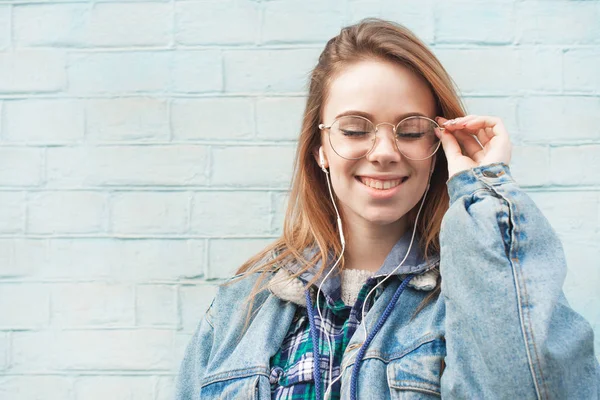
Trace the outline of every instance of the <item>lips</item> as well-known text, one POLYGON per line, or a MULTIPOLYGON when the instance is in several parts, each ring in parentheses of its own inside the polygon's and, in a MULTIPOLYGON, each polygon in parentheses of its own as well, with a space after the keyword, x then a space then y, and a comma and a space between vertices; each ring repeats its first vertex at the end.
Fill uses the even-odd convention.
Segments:
POLYGON ((396 179, 379 179, 368 177, 360 176, 355 177, 364 185, 374 189, 381 190, 386 190, 394 188, 405 182, 408 178, 407 176, 395 178, 396 179))

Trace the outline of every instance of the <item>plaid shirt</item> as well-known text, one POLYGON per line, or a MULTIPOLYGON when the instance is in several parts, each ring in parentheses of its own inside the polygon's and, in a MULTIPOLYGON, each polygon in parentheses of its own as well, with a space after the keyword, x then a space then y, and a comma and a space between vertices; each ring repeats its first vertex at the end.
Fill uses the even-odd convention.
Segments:
MULTIPOLYGON (((285 400, 315 399, 315 383, 313 377, 313 348, 310 335, 310 326, 306 308, 298 307, 294 318, 280 349, 271 359, 271 374, 270 378, 272 399, 285 400)), ((341 360, 345 350, 352 336, 361 322, 363 304, 368 293, 380 280, 376 278, 369 278, 359 292, 357 300, 352 307, 346 306, 340 297, 332 298, 321 292, 319 303, 323 317, 323 321, 315 311, 315 323, 319 339, 320 365, 323 382, 322 393, 324 394, 329 384, 340 375, 341 360), (329 351, 326 337, 329 333, 333 351, 333 374, 329 377, 329 351)), ((369 297, 365 310, 365 314, 382 292, 388 280, 377 288, 374 294, 369 297)), ((337 380, 332 387, 329 399, 340 399, 341 382, 337 380)))

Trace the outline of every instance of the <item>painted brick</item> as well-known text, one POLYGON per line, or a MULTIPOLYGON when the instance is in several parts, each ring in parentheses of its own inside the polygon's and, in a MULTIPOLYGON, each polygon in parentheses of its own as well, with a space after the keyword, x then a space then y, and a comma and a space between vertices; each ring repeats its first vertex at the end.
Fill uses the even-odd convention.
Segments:
POLYGON ((141 2, 139 3, 124 3, 96 4, 89 16, 89 24, 87 32, 87 43, 97 47, 106 46, 166 46, 171 42, 172 32, 172 5, 152 2, 141 2))
POLYGON ((4 106, 5 123, 3 129, 3 139, 10 142, 27 143, 63 144, 81 141, 84 136, 84 114, 82 104, 75 100, 37 100, 5 101, 4 106))
MULTIPOLYGON (((192 340, 194 331, 195 331, 202 315, 195 322, 196 325, 189 329, 185 331, 180 330, 175 333, 174 338, 174 356, 177 360, 181 360, 184 358, 185 352, 187 348, 192 340)), ((179 373, 179 365, 172 371, 177 374, 179 373)), ((210 304, 210 299, 206 306, 207 309, 209 304, 210 304)), ((172 391, 169 399, 172 399, 172 391)), ((193 316, 196 318, 196 315, 193 316)), ((165 383, 168 384, 168 382, 165 383)))
POLYGON ((1 329, 25 329, 40 328, 48 325, 50 312, 49 307, 49 291, 47 285, 32 283, 20 283, 16 284, 6 283, 0 284, 0 325, 1 329))
POLYGON ((145 2, 140 4, 126 3, 97 4, 92 7, 86 4, 49 4, 41 5, 35 4, 17 5, 14 10, 14 37, 16 46, 87 47, 165 45, 169 44, 171 33, 171 7, 167 4, 145 2))
POLYGON ((307 85, 310 72, 317 62, 320 51, 311 49, 289 49, 273 50, 260 49, 256 50, 229 50, 224 52, 225 92, 303 92, 307 89, 307 85))
POLYGON ((510 94, 520 90, 520 81, 514 78, 519 75, 520 64, 518 51, 507 47, 482 47, 475 49, 445 49, 439 48, 435 49, 435 53, 463 93, 468 94, 473 93, 498 94, 510 94))
POLYGON ((81 376, 76 378, 74 386, 75 400, 103 400, 107 399, 116 400, 133 400, 154 399, 154 392, 155 378, 148 376, 81 376))
POLYGON ((353 24, 364 18, 371 17, 377 17, 387 19, 403 25, 412 30, 420 39, 426 43, 434 43, 434 0, 405 0, 401 2, 394 0, 353 0, 348 3, 350 20, 353 24))
POLYGON ((207 99, 182 99, 173 101, 171 105, 171 121, 174 140, 200 140, 204 139, 231 140, 248 139, 254 137, 254 106, 252 100, 248 98, 211 98, 207 99))
POLYGON ((222 90, 222 64, 220 52, 213 50, 200 50, 202 51, 156 52, 143 51, 133 52, 87 53, 72 54, 69 58, 69 92, 76 94, 82 94, 135 92, 139 94, 144 92, 149 93, 163 92, 169 90, 186 93, 211 92, 222 90))
POLYGON ((199 192, 194 195, 192 210, 191 225, 192 231, 201 235, 217 236, 222 235, 264 235, 270 232, 270 200, 267 192, 212 192, 199 192))
POLYGON ((338 34, 345 21, 346 2, 341 0, 323 1, 292 0, 284 2, 266 2, 264 12, 261 36, 261 43, 302 43, 311 42, 324 43, 332 37, 338 34), (308 25, 312 29, 305 29, 308 25), (303 32, 302 36, 297 34, 303 32))
POLYGON ((207 278, 225 278, 233 276, 235 272, 243 263, 273 242, 273 239, 212 239, 209 245, 209 265, 207 278))
POLYGON ((596 1, 589 2, 585 1, 570 2, 560 1, 525 1, 516 3, 517 17, 517 38, 520 43, 545 44, 549 43, 560 44, 584 44, 600 42, 600 26, 597 22, 600 18, 600 9, 596 1))
POLYGON ((27 400, 48 398, 48 396, 58 399, 72 399, 72 378, 64 376, 13 376, 9 375, 7 376, 0 376, 0 398, 14 400, 27 400))
POLYGON ((65 89, 67 81, 66 72, 66 60, 64 54, 59 51, 53 50, 41 50, 39 51, 22 51, 11 53, 0 53, 0 76, 4 77, 0 81, 0 93, 5 92, 21 93, 24 92, 56 92, 65 89), (40 66, 44 65, 44 72, 40 73, 40 66))
POLYGON ((600 93, 600 74, 597 73, 600 69, 600 45, 593 48, 567 49, 564 54, 564 89, 568 91, 591 92, 600 93))
POLYGON ((514 37, 514 5, 508 2, 487 2, 483 3, 472 1, 442 1, 436 3, 435 18, 435 43, 483 43, 506 44, 512 42, 514 37))
POLYGON ((256 103, 256 111, 257 137, 262 139, 275 140, 297 140, 300 135, 303 113, 306 103, 306 97, 274 97, 259 99, 256 103))
POLYGON ((441 48, 434 51, 446 69, 457 83, 461 91, 466 94, 475 93, 500 94, 504 95, 531 91, 558 92, 562 86, 562 55, 559 50, 553 49, 522 48, 518 50, 507 47, 483 47, 474 49, 453 49, 441 48), (539 70, 544 70, 543 75, 539 70))
POLYGON ((10 44, 11 40, 11 31, 10 33, 11 22, 10 24, 11 19, 10 6, 0 6, 0 52, 8 48, 10 44))
POLYGON ((134 186, 157 185, 175 186, 180 185, 201 185, 207 182, 205 174, 207 152, 205 147, 188 145, 184 146, 117 146, 89 148, 48 148, 47 153, 47 174, 49 186, 73 186, 77 187, 127 185, 134 186))
POLYGON ((52 325, 57 327, 70 328, 97 326, 132 326, 134 322, 134 290, 132 285, 94 282, 92 283, 53 284, 51 289, 52 325))
POLYGON ((513 177, 520 186, 538 186, 547 185, 550 181, 550 149, 546 146, 530 146, 518 145, 513 147, 510 167, 513 177))
POLYGON ((14 332, 12 344, 12 360, 15 371, 40 371, 57 370, 61 371, 94 370, 123 370, 166 371, 171 369, 173 362, 172 351, 173 333, 167 330, 146 329, 144 330, 90 330, 14 332), (52 342, 52 346, 47 345, 52 342))
POLYGON ((42 183, 43 164, 42 153, 41 149, 17 147, 0 147, 0 186, 36 186, 42 183))
MULTIPOLYGON (((597 292, 597 284, 600 280, 600 268, 589 268, 595 265, 589 261, 600 259, 600 248, 596 245, 600 240, 600 234, 597 233, 582 239, 581 235, 565 235, 562 240, 567 258, 567 262, 569 266, 564 287, 565 294, 569 301, 570 305, 590 323, 594 332, 600 331, 600 296, 592 295, 597 292)), ((599 349, 600 341, 600 337, 595 335, 594 347, 599 349)))
POLYGON ((64 192, 41 192, 30 196, 27 209, 27 230, 31 233, 89 233, 105 231, 107 208, 105 194, 94 192, 64 192))
POLYGON ((0 221, 3 221, 0 225, 0 233, 16 233, 24 231, 25 217, 25 194, 22 192, 6 192, 2 191, 0 194, 0 221))
MULTIPOLYGON (((19 265, 44 265, 37 273, 43 279, 89 280, 93 279, 143 282, 162 281, 170 281, 202 275, 202 267, 206 251, 203 240, 161 239, 81 239, 53 239, 49 241, 47 250, 40 245, 34 247, 29 243, 17 243, 12 245, 15 260, 10 268, 18 272, 19 265), (38 261, 41 252, 47 255, 43 262, 38 261), (28 257, 36 257, 30 263, 28 257), (31 251, 31 255, 26 253, 27 248, 31 251)), ((10 242, 4 243, 0 239, 0 256, 11 251, 10 242)))
POLYGON ((171 285, 138 285, 136 289, 136 325, 143 326, 165 326, 176 327, 179 322, 177 301, 178 297, 176 287, 171 285))
POLYGON ((558 92, 562 90, 562 82, 563 78, 562 63, 563 55, 561 49, 549 48, 541 48, 534 46, 520 48, 519 55, 519 69, 516 77, 519 87, 522 91, 551 92, 558 92))
POLYGON ((161 92, 169 89, 171 80, 171 61, 172 55, 168 52, 153 52, 143 51, 141 52, 122 52, 74 53, 69 55, 69 93, 76 94, 116 93, 125 92, 161 92))
POLYGON ((600 145, 584 145, 580 146, 571 146, 551 148, 550 153, 551 179, 551 183, 559 185, 567 185, 571 186, 580 185, 596 185, 600 184, 600 177, 597 172, 600 168, 600 145), (566 164, 570 168, 565 168, 566 164))
POLYGON ((9 332, 0 332, 0 371, 6 370, 9 366, 9 349, 10 345, 9 332))
POLYGON ((17 46, 81 46, 85 44, 86 38, 86 32, 88 28, 91 8, 85 4, 26 4, 24 5, 15 5, 13 13, 14 17, 14 41, 17 46))
POLYGON ((213 285, 203 284, 199 285, 182 285, 179 290, 179 301, 181 305, 181 316, 183 331, 186 332, 193 332, 197 327, 202 317, 205 313, 210 305, 217 292, 217 287, 213 285))
POLYGON ((600 136, 600 114, 596 111, 600 110, 600 97, 577 97, 573 96, 557 97, 536 97, 526 97, 519 101, 518 110, 519 128, 525 142, 531 142, 555 143, 559 142, 571 144, 583 140, 597 140, 600 136))
POLYGON ((181 366, 181 362, 185 356, 185 352, 192 340, 194 332, 200 321, 199 317, 195 325, 192 329, 185 331, 180 330, 175 333, 173 340, 173 350, 174 358, 179 362, 172 367, 172 375, 159 378, 158 383, 157 384, 161 386, 157 388, 157 399, 165 397, 165 400, 172 400, 175 392, 175 380, 179 374, 181 366), (165 378, 164 382, 161 378, 165 378), (165 393, 168 389, 169 393, 165 393), (167 395, 169 396, 163 397, 167 395))
POLYGON ((172 59, 171 73, 172 77, 172 90, 179 93, 208 93, 219 92, 223 90, 223 57, 220 51, 212 50, 201 50, 197 51, 179 51, 173 54, 172 59))
POLYGON ((198 2, 175 2, 175 36, 178 43, 188 45, 249 44, 257 42, 260 28, 260 5, 253 2, 239 2, 232 7, 232 3, 215 0, 198 2))
POLYGON ((112 231, 118 233, 137 233, 144 234, 167 233, 179 233, 187 231, 189 215, 190 194, 185 192, 136 192, 132 193, 119 193, 111 196, 111 209, 112 231))
POLYGON ((593 236, 600 224, 599 197, 596 192, 535 192, 530 194, 530 196, 542 211, 553 227, 561 236, 578 237, 584 238, 593 236))
POLYGON ((38 273, 41 266, 45 265, 46 241, 41 239, 5 238, 0 238, 0 258, 2 261, 0 268, 0 278, 13 278, 32 277, 38 273))
POLYGON ((157 379, 155 400, 172 400, 173 396, 173 393, 175 393, 175 376, 159 376, 157 379))
POLYGON ((259 147, 253 146, 235 147, 213 147, 213 167, 211 181, 212 185, 233 185, 243 187, 263 186, 274 187, 285 187, 289 186, 295 154, 295 149, 291 146, 281 147, 263 146, 259 147))
POLYGON ((283 231, 284 220, 288 202, 289 196, 287 192, 274 192, 271 197, 271 209, 273 214, 272 225, 271 223, 272 230, 273 235, 280 235, 283 231))
POLYGON ((121 98, 89 100, 85 102, 86 128, 86 139, 91 142, 140 142, 169 141, 169 125, 168 102, 163 99, 147 97, 135 97, 133 98, 121 98))

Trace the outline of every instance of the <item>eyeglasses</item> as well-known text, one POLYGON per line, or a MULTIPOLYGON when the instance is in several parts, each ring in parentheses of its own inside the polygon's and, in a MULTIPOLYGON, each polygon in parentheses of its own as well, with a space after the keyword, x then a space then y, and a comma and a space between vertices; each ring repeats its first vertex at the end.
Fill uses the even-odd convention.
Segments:
POLYGON ((362 158, 369 154, 375 147, 377 133, 380 125, 390 125, 394 134, 396 145, 401 154, 412 160, 424 160, 433 156, 440 146, 440 141, 435 133, 435 129, 444 130, 433 120, 423 116, 411 116, 404 119, 396 125, 385 122, 375 125, 367 118, 360 116, 343 116, 335 120, 330 126, 326 126, 322 123, 317 126, 321 130, 328 130, 329 141, 334 152, 343 158, 353 160, 362 158))

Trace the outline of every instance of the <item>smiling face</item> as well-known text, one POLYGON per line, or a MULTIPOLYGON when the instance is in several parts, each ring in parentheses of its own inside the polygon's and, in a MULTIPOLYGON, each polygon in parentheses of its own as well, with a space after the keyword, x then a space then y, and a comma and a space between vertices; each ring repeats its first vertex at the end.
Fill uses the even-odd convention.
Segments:
MULTIPOLYGON (((421 161, 408 159, 397 150, 391 125, 384 124, 379 127, 376 144, 369 154, 357 160, 348 160, 335 153, 328 139, 329 131, 323 129, 321 140, 326 165, 329 169, 332 186, 344 215, 346 223, 353 227, 360 225, 397 225, 399 230, 405 230, 406 214, 418 204, 424 193, 435 156, 421 161)), ((430 88, 424 80, 404 66, 384 61, 370 60, 351 64, 338 74, 329 87, 328 96, 323 106, 322 121, 328 127, 342 114, 363 115, 376 124, 387 122, 395 125, 408 116, 417 113, 433 119, 435 115, 435 100, 430 88)), ((319 163, 318 152, 315 156, 319 163)))

